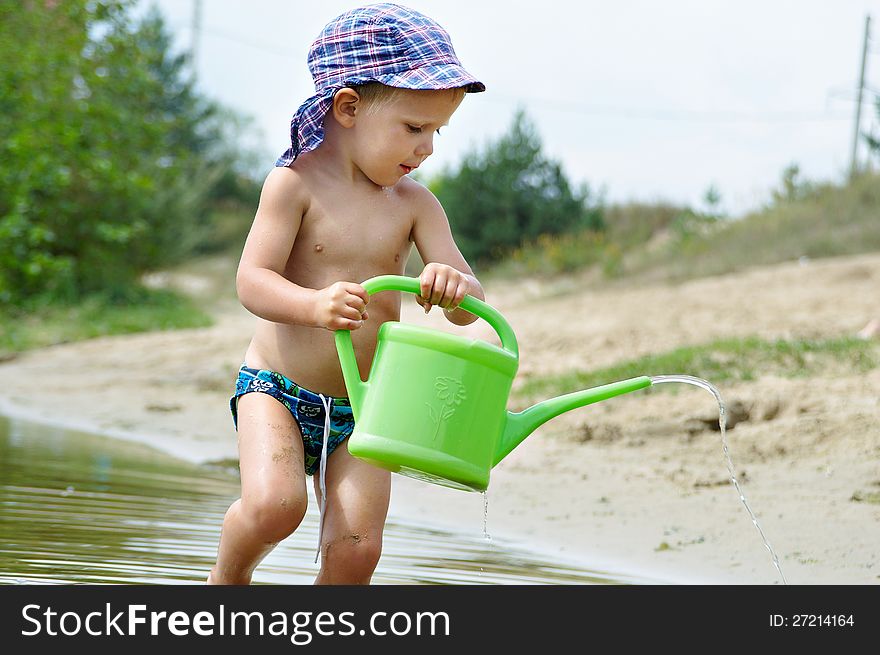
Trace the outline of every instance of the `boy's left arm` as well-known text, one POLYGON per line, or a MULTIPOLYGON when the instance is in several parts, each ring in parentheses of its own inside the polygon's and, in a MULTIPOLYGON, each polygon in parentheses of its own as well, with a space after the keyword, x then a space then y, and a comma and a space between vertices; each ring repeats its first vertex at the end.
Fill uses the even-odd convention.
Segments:
POLYGON ((482 287, 454 241, 446 214, 436 197, 426 188, 420 185, 415 194, 417 198, 413 232, 413 240, 422 259, 426 264, 420 276, 421 294, 416 300, 428 312, 435 305, 442 307, 447 320, 458 325, 466 325, 476 320, 477 316, 457 308, 467 294, 482 300, 486 299, 482 287))

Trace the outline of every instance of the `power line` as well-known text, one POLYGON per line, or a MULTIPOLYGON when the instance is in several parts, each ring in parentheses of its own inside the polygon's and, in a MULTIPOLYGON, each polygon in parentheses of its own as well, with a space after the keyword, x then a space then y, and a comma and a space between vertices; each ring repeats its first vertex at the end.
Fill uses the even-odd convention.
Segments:
MULTIPOLYGON (((293 57, 291 51, 287 51, 272 47, 259 42, 243 38, 237 35, 230 33, 211 27, 201 27, 201 33, 230 41, 256 49, 261 50, 269 54, 282 57, 289 60, 293 57)), ((188 26, 173 22, 172 27, 176 29, 185 30, 192 29, 188 26)))
POLYGON ((849 120, 849 116, 833 116, 825 112, 821 114, 806 112, 785 111, 756 113, 752 112, 715 111, 680 109, 671 110, 665 109, 633 108, 580 104, 535 97, 506 97, 496 93, 478 100, 507 104, 526 103, 565 113, 625 119, 636 119, 666 121, 700 122, 759 123, 789 123, 838 121, 849 120))
MULTIPOLYGON (((835 90, 827 92, 827 98, 845 101, 853 104, 857 102, 857 90, 848 91, 840 90, 835 90)), ((864 90, 880 98, 880 90, 875 89, 871 86, 865 85, 864 90)), ((863 97, 862 102, 863 105, 872 105, 876 102, 877 98, 867 97, 863 97)))
MULTIPOLYGON (((565 113, 613 118, 642 120, 723 123, 800 123, 833 122, 849 120, 850 116, 821 114, 809 112, 785 111, 756 113, 752 112, 713 111, 682 109, 644 108, 621 107, 565 103, 567 106, 560 106, 558 102, 549 98, 510 97, 494 93, 479 99, 485 101, 508 104, 526 102, 530 104, 542 106, 565 113)), ((292 53, 212 27, 201 27, 201 33, 226 40, 290 60, 292 53)), ((177 29, 190 29, 189 26, 177 24, 177 29)), ((197 42, 194 36, 193 43, 197 42)))

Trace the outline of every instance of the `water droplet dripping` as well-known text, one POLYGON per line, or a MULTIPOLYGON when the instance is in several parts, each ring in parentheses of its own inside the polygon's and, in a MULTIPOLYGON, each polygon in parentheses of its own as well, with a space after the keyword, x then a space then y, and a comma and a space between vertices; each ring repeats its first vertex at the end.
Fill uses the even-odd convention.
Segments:
POLYGON ((483 525, 483 534, 484 538, 487 542, 491 542, 491 538, 487 531, 488 511, 488 495, 486 491, 482 492, 484 504, 483 525))

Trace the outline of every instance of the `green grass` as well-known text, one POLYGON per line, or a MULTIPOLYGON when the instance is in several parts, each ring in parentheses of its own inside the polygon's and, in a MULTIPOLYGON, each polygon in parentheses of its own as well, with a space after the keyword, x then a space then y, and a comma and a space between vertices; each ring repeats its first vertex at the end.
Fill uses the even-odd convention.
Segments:
POLYGON ((875 344, 854 337, 819 340, 782 340, 768 341, 753 337, 719 340, 703 345, 683 347, 663 353, 649 355, 602 369, 587 371, 576 371, 565 375, 536 378, 529 381, 518 391, 518 395, 529 398, 551 396, 643 375, 684 374, 702 378, 714 383, 755 380, 763 375, 775 375, 785 377, 805 377, 838 372, 865 372, 878 366, 877 349, 875 344))
POLYGON ((82 340, 100 336, 158 330, 203 327, 210 325, 213 320, 191 298, 166 290, 137 289, 124 301, 110 299, 100 295, 90 297, 75 305, 36 304, 27 309, 4 310, 0 315, 0 359, 11 357, 15 353, 40 347, 82 340))

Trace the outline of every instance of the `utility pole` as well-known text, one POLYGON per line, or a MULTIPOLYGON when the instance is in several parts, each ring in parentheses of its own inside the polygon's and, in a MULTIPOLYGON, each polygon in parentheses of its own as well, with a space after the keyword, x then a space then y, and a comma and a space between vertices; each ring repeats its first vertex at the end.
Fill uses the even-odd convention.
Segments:
POLYGON ((851 159, 850 178, 854 178, 859 173, 858 161, 857 157, 862 104, 865 79, 865 74, 868 42, 869 38, 870 15, 866 15, 861 62, 861 67, 858 88, 854 129, 852 145, 851 159))
POLYGON ((193 8, 191 42, 191 50, 190 54, 193 73, 197 71, 197 58, 201 35, 202 0, 193 0, 193 8))

